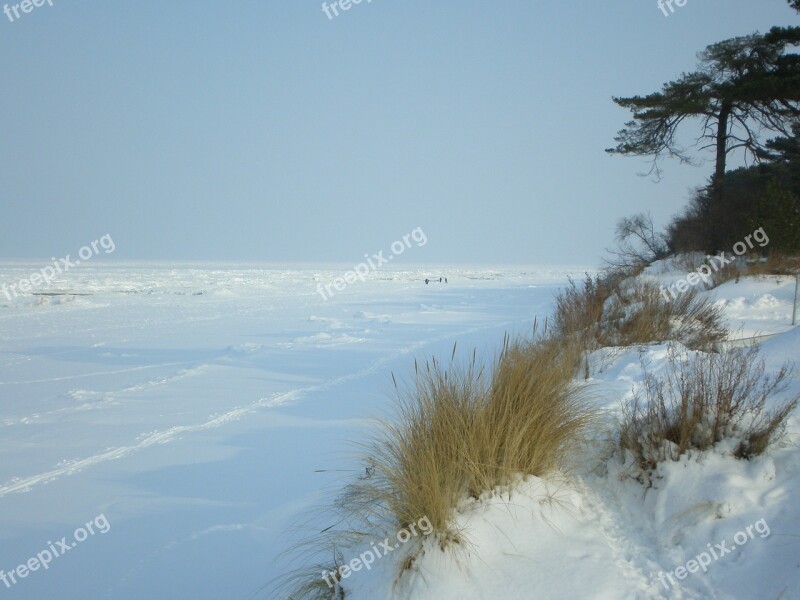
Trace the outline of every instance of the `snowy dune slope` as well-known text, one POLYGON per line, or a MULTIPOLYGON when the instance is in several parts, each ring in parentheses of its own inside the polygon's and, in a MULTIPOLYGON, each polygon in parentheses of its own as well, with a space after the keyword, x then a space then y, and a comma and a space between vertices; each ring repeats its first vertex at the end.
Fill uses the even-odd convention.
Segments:
MULTIPOLYGON (((649 488, 635 479, 633 466, 614 455, 609 443, 622 404, 643 381, 643 363, 653 373, 668 368, 668 344, 656 344, 637 348, 607 348, 594 353, 585 392, 601 413, 601 425, 576 466, 568 473, 544 479, 530 478, 513 491, 499 490, 459 506, 457 523, 464 528, 466 543, 455 552, 443 553, 431 539, 421 538, 423 551, 405 572, 398 566, 415 551, 413 545, 405 545, 370 569, 352 573, 345 583, 349 600, 408 598, 419 600, 503 598, 549 600, 568 598, 614 600, 684 599, 747 600, 800 600, 800 417, 792 416, 785 443, 748 462, 731 457, 732 445, 724 443, 711 452, 686 456, 679 462, 661 465, 649 488)), ((722 309, 735 338, 776 333, 761 346, 768 370, 777 370, 787 360, 800 360, 800 329, 791 327, 794 278, 766 277, 727 283, 708 293, 722 309)), ((644 274, 667 284, 687 274, 662 266, 644 274)), ((800 394, 800 373, 796 373, 786 396, 800 394)))
MULTIPOLYGON (((392 373, 409 374, 415 358, 448 354, 454 341, 494 353, 505 331, 528 331, 534 316, 549 314, 554 291, 580 268, 383 268, 324 301, 315 286, 342 274, 348 265, 309 265, 290 269, 260 265, 177 265, 95 262, 71 271, 47 287, 10 300, 0 294, 0 568, 6 574, 58 541, 101 514, 107 518, 111 529, 88 537, 63 555, 7 587, 0 579, 0 597, 36 600, 47 597, 135 599, 198 599, 245 598, 286 569, 278 555, 300 535, 288 527, 310 507, 331 501, 356 464, 350 443, 361 438, 366 419, 386 414, 392 373), (449 284, 423 284, 424 277, 448 276, 449 284)), ((11 283, 38 270, 42 264, 16 261, 0 263, 0 282, 11 283)))

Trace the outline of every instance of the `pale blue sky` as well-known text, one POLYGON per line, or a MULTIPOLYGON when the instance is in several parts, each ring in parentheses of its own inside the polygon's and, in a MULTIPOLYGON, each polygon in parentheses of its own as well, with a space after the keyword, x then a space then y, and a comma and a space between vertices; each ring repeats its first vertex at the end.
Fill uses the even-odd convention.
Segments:
POLYGON ((604 151, 629 115, 611 103, 611 96, 651 92, 696 64, 695 54, 710 42, 799 21, 784 0, 692 0, 665 18, 654 0, 535 2, 528 0, 375 0, 357 5, 330 22, 317 0, 162 1, 54 0, 12 22, 0 14, 0 72, 4 103, 0 116, 0 190, 3 212, 0 222, 0 258, 63 256, 107 233, 114 237, 117 258, 357 262, 419 226, 430 240, 412 256, 415 262, 596 263, 611 240, 617 218, 648 209, 661 224, 685 204, 690 188, 702 184, 711 169, 668 164, 661 184, 636 175, 648 166, 643 160, 607 156, 604 151))

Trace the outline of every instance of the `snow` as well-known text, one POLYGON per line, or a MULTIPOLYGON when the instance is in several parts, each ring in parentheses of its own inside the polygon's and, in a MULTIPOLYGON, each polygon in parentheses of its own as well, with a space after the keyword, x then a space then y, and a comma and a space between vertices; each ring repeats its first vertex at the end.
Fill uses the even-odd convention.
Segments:
MULTIPOLYGON (((134 599, 149 598, 246 598, 287 570, 280 554, 304 535, 292 525, 313 506, 329 502, 358 465, 351 444, 361 438, 369 418, 383 415, 390 403, 391 373, 411 374, 414 359, 449 352, 455 340, 463 347, 496 348, 505 332, 526 332, 535 316, 549 313, 553 295, 569 275, 578 276, 586 269, 574 267, 400 267, 380 269, 325 301, 315 287, 340 275, 349 265, 179 264, 95 260, 60 276, 52 285, 12 299, 0 293, 0 570, 9 572, 102 513, 109 520, 110 531, 93 536, 7 588, 0 580, 0 596, 25 600, 50 597, 134 599), (432 276, 447 276, 449 284, 423 283, 432 276)), ((48 261, 8 261, 0 263, 0 283, 11 284, 40 270, 48 261)))
MULTIPOLYGON (((797 445, 800 422, 795 414, 790 422, 785 443, 747 462, 732 457, 733 444, 722 442, 712 451, 683 456, 679 462, 660 465, 649 487, 637 481, 634 465, 621 459, 611 442, 622 404, 644 380, 643 366, 656 375, 669 367, 669 344, 654 344, 631 348, 603 348, 589 358, 591 376, 584 389, 587 400, 597 407, 601 418, 583 453, 569 471, 542 478, 528 477, 512 490, 495 490, 480 500, 465 502, 456 513, 456 524, 465 537, 463 546, 444 552, 429 538, 416 549, 404 548, 406 554, 418 553, 411 568, 401 570, 401 559, 345 580, 348 599, 411 598, 417 600, 502 598, 683 599, 755 599, 800 598, 800 508, 796 500, 800 491, 800 452, 797 445)), ((725 321, 738 338, 771 334, 760 350, 769 371, 777 371, 786 360, 800 357, 800 330, 790 325, 795 280, 785 277, 762 277, 731 282, 704 293, 722 308, 725 321)), ((642 277, 669 282, 685 277, 679 262, 651 266, 642 277)), ((800 380, 796 373, 791 387, 782 398, 800 394, 800 380)))
MULTIPOLYGON (((331 504, 344 485, 363 470, 351 447, 363 437, 369 420, 388 411, 392 374, 410 375, 414 358, 449 356, 453 343, 494 356, 504 332, 524 333, 551 312, 555 290, 586 269, 566 267, 414 267, 383 269, 323 301, 315 286, 339 275, 347 265, 251 265, 107 263, 98 260, 55 282, 50 296, 0 297, 0 568, 7 572, 102 513, 112 526, 10 587, 0 586, 8 598, 245 598, 287 572, 287 561, 280 555, 308 533, 292 527, 300 518, 331 504), (425 285, 423 279, 441 275, 450 283, 425 285)), ((799 417, 792 416, 786 443, 750 461, 734 460, 728 444, 660 466, 648 488, 634 477, 633 465, 614 454, 610 442, 621 404, 644 379, 642 364, 655 374, 669 367, 667 343, 631 348, 606 348, 593 353, 584 393, 602 415, 577 464, 544 478, 531 477, 461 504, 455 514, 465 542, 443 553, 433 537, 418 537, 346 579, 347 600, 525 598, 670 599, 800 599, 799 417), (660 581, 724 540, 731 551, 673 584, 660 581), (734 546, 740 531, 747 540, 734 546)), ((800 331, 790 325, 794 280, 785 276, 735 280, 705 293, 720 306, 735 338, 771 335, 760 346, 769 371, 800 355, 800 331)), ((652 266, 643 274, 666 285, 687 275, 679 260, 652 266)), ((13 282, 40 268, 35 262, 0 262, 1 282, 13 282)), ((797 373, 786 396, 800 393, 797 373)), ((375 544, 394 532, 375 532, 375 544)), ((268 587, 255 597, 276 598, 268 587)))

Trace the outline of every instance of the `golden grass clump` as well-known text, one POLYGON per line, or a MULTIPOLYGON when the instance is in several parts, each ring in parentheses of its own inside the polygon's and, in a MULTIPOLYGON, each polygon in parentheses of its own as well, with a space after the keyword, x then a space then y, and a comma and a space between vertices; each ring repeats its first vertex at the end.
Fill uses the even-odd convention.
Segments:
POLYGON ((475 356, 464 368, 452 361, 447 369, 434 359, 416 370, 416 381, 409 393, 399 393, 398 416, 394 422, 383 424, 383 430, 370 446, 377 477, 367 495, 378 495, 374 499, 388 506, 402 528, 422 516, 428 517, 442 545, 460 539, 453 527, 453 512, 460 500, 513 483, 520 474, 543 476, 567 464, 569 452, 589 420, 589 414, 572 382, 580 352, 572 345, 551 339, 539 339, 533 342, 506 342, 490 374, 478 366, 475 356))
POLYGON ((605 302, 612 294, 614 289, 607 279, 599 276, 592 277, 587 273, 579 286, 573 279, 569 277, 569 285, 556 296, 555 303, 554 326, 553 330, 556 337, 578 340, 587 351, 595 349, 599 333, 598 328, 603 316, 605 302))
MULTIPOLYGON (((309 549, 335 566, 343 561, 348 549, 382 537, 375 532, 391 535, 426 516, 440 547, 466 542, 454 522, 455 511, 463 499, 477 498, 499 486, 511 486, 523 475, 543 476, 570 467, 571 452, 579 443, 592 415, 575 387, 574 376, 581 354, 577 344, 534 334, 534 341, 505 341, 502 350, 489 371, 479 365, 475 352, 466 364, 455 361, 455 346, 447 367, 434 358, 420 367, 416 362, 413 384, 406 389, 394 382, 397 394, 396 413, 391 420, 380 422, 372 437, 361 445, 367 457, 366 473, 348 485, 330 512, 332 525, 294 549, 294 555, 309 549)), ((279 586, 293 600, 337 600, 346 594, 343 586, 326 587, 311 569, 299 569, 279 586)), ((421 547, 417 539, 416 551, 410 546, 404 562, 410 565, 421 547)), ((318 564, 316 570, 332 569, 318 564)))
POLYGON ((710 350, 728 334, 721 322, 720 310, 692 289, 673 298, 662 292, 657 285, 641 278, 622 280, 612 275, 604 278, 587 276, 580 287, 571 281, 569 286, 557 296, 553 331, 556 337, 574 340, 586 353, 607 346, 626 346, 675 340, 692 349, 710 350))
POLYGON ((636 280, 619 288, 606 304, 598 339, 600 346, 625 346, 657 342, 676 341, 691 349, 710 351, 717 343, 725 339, 727 332, 721 321, 721 311, 708 300, 698 295, 696 288, 673 297, 664 294, 654 283, 636 280))

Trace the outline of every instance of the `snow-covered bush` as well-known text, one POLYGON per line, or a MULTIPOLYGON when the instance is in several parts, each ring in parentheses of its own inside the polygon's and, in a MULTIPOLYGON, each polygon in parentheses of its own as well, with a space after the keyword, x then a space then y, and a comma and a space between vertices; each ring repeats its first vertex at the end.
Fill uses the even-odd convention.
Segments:
POLYGON ((762 453, 782 435, 787 418, 800 402, 800 396, 781 400, 780 395, 785 391, 793 370, 788 363, 774 374, 765 374, 765 363, 758 359, 758 346, 747 349, 733 349, 721 354, 683 353, 671 347, 668 366, 663 375, 647 374, 643 385, 624 408, 619 443, 623 450, 631 452, 644 472, 649 472, 661 462, 675 460, 691 450, 706 450, 726 439, 735 441, 734 456, 748 458, 762 453))

